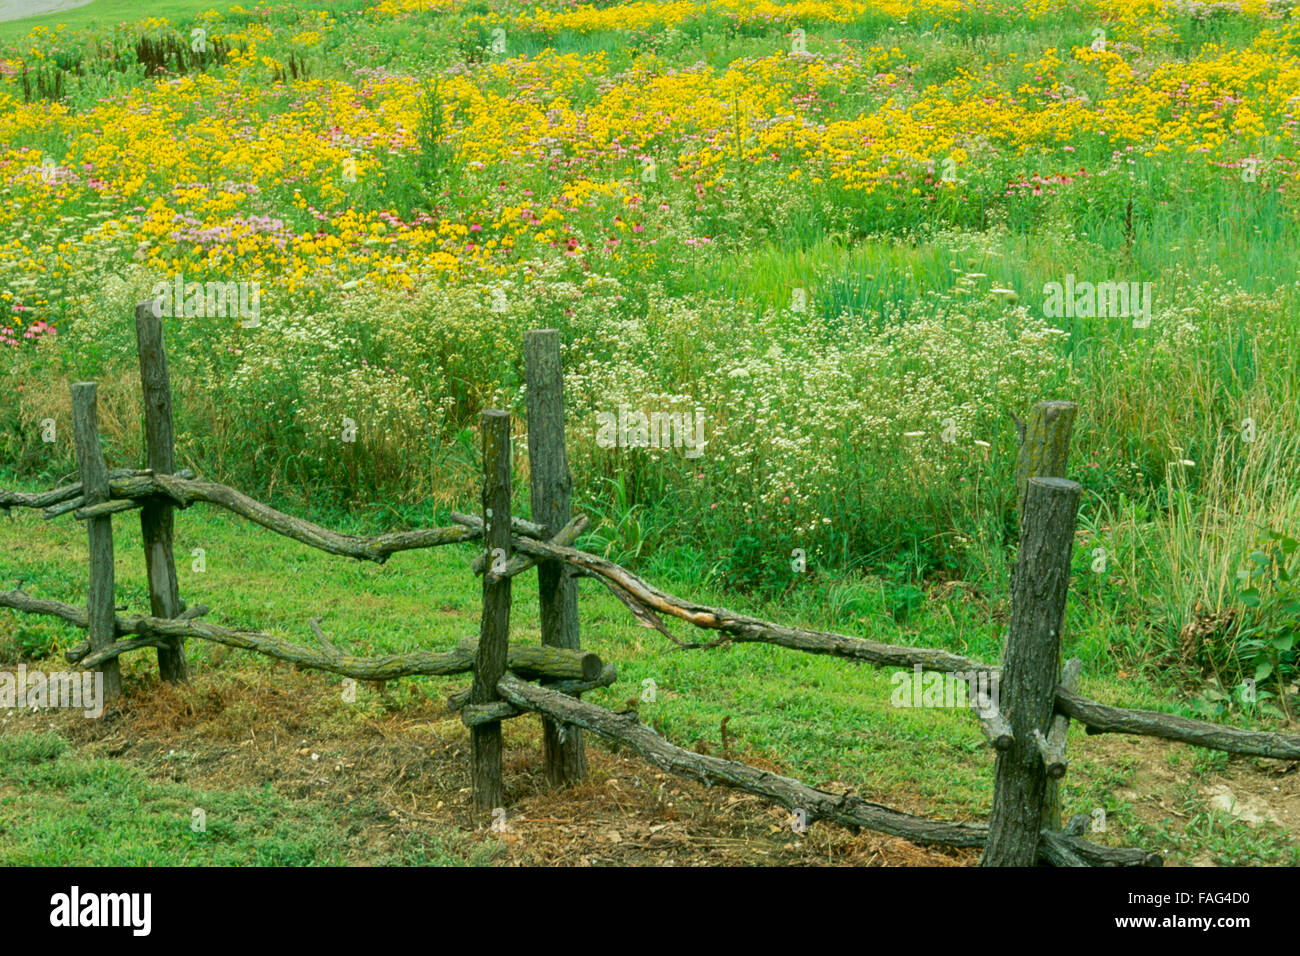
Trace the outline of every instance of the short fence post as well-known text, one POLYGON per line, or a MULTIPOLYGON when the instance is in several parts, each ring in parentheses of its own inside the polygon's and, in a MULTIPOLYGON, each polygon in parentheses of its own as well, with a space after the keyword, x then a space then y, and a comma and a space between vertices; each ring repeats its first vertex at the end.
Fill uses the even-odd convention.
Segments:
MULTIPOLYGON (((560 531, 572 518, 570 495, 573 481, 567 461, 560 338, 558 329, 530 330, 525 335, 526 389, 532 520, 544 526, 548 537, 560 531)), ((579 650, 580 646, 577 585, 570 567, 559 561, 538 561, 540 629, 542 645, 579 650)), ((582 731, 575 727, 566 728, 549 717, 543 717, 545 766, 548 779, 556 785, 580 781, 588 775, 582 731)))
MULTIPOLYGON (((110 515, 87 519, 89 547, 89 582, 87 603, 89 642, 92 653, 112 647, 116 639, 113 538, 110 515)), ((74 441, 86 508, 109 500, 109 479, 100 444, 97 422, 97 386, 93 381, 71 384, 74 441)), ((122 689, 119 660, 114 657, 96 668, 103 674, 105 700, 119 697, 122 689)))
MULTIPOLYGON (((1024 508, 1029 479, 1037 477, 1065 478, 1072 433, 1078 410, 1077 403, 1065 401, 1042 401, 1034 405, 1028 422, 1021 435, 1016 474, 1018 527, 1023 521, 1024 508)), ((1062 805, 1060 779, 1049 778, 1044 804, 1043 827, 1055 830, 1061 829, 1062 805)))
MULTIPOLYGON (((144 407, 144 428, 147 451, 147 466, 158 474, 170 474, 175 470, 172 401, 161 319, 155 312, 151 301, 136 306, 135 318, 144 407)), ((160 498, 145 499, 140 518, 146 562, 152 616, 169 619, 179 616, 181 611, 173 547, 173 506, 160 498)), ((159 672, 163 681, 182 682, 188 677, 182 639, 177 638, 158 649, 159 672)))
MULTIPOLYGON (((470 696, 470 704, 486 704, 500 699, 496 686, 506 671, 511 600, 511 578, 497 576, 494 571, 501 569, 511 556, 511 469, 510 416, 504 411, 489 410, 482 413, 484 540, 489 559, 483 578, 482 620, 470 696)), ((480 811, 498 809, 505 802, 502 780, 502 731, 500 720, 472 727, 472 788, 475 808, 480 811)))
POLYGON ((1023 523, 1029 479, 1036 477, 1065 477, 1071 437, 1078 410, 1077 403, 1065 401, 1042 401, 1034 405, 1028 422, 1022 426, 1016 472, 1017 506, 1018 523, 1023 523))
POLYGON ((1034 733, 1048 734, 1053 717, 1059 668, 1061 635, 1068 589, 1076 518, 1082 490, 1078 483, 1058 478, 1032 478, 1028 480, 1019 553, 1012 585, 1011 616, 998 697, 999 707, 1011 725, 1014 737, 1011 749, 997 753, 993 801, 987 846, 982 860, 983 866, 1031 866, 1036 862, 1048 775, 1034 733))

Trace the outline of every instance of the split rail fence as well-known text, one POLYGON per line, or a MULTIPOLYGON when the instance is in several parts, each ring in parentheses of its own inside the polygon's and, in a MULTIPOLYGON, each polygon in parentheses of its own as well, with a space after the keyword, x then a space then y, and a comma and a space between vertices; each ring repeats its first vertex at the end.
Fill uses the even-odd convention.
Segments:
POLYGON ((65 652, 69 661, 103 673, 107 697, 121 693, 120 654, 155 647, 163 680, 187 679, 183 639, 202 639, 355 679, 381 681, 419 675, 473 674, 471 687, 448 700, 471 731, 473 802, 479 812, 503 807, 501 722, 530 712, 542 716, 546 775, 556 785, 580 780, 587 774, 583 730, 617 741, 663 770, 703 782, 739 789, 817 820, 886 833, 924 845, 983 848, 982 865, 1160 866, 1159 853, 1100 845, 1082 838, 1090 818, 1078 814, 1062 826, 1059 784, 1067 769, 1066 739, 1070 720, 1081 722, 1089 734, 1112 732, 1152 736, 1231 753, 1300 761, 1300 736, 1238 729, 1157 712, 1118 708, 1087 699, 1077 692, 1081 661, 1061 662, 1061 635, 1081 486, 1063 477, 1077 406, 1067 402, 1040 402, 1021 430, 1017 474, 1021 540, 1011 587, 1011 614, 1000 667, 939 649, 891 645, 846 635, 788 627, 670 595, 615 563, 573 547, 588 521, 571 513, 559 333, 538 329, 525 334, 531 522, 511 514, 511 420, 503 410, 482 412, 482 515, 452 514, 453 526, 365 536, 344 535, 282 513, 229 488, 175 468, 170 384, 160 319, 145 302, 136 311, 148 469, 109 471, 99 445, 95 383, 72 384, 74 440, 80 480, 40 494, 0 490, 0 507, 42 508, 47 519, 71 512, 87 525, 90 550, 86 607, 35 597, 17 589, 0 592, 0 607, 58 617, 88 631, 88 639, 65 652), (609 589, 638 619, 683 647, 707 648, 726 643, 761 642, 864 664, 947 673, 968 682, 973 714, 996 753, 992 810, 988 825, 930 820, 724 758, 684 750, 640 722, 635 711, 616 713, 580 699, 583 692, 615 683, 616 669, 580 646, 576 583, 578 577, 592 577, 609 589), (180 599, 173 553, 173 512, 199 502, 216 505, 286 537, 333 554, 382 563, 399 551, 482 541, 471 568, 483 578, 480 635, 446 649, 361 658, 338 649, 313 618, 315 648, 256 631, 236 630, 205 622, 206 606, 189 607, 180 599), (114 604, 113 517, 127 511, 140 511, 150 599, 149 615, 117 615, 114 604), (540 645, 509 644, 512 578, 535 567, 539 576, 540 645), (683 643, 672 636, 663 618, 675 618, 721 636, 706 643, 683 643), (991 702, 973 692, 995 677, 1001 693, 991 702))

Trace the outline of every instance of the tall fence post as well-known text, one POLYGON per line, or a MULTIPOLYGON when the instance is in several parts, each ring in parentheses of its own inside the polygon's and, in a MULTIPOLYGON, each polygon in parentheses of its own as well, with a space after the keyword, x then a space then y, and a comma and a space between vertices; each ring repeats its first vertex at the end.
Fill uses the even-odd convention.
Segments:
MULTIPOLYGON (((89 642, 92 653, 110 648, 116 640, 114 589, 114 555, 111 516, 87 519, 89 550, 89 582, 87 603, 89 642)), ((109 479, 100 444, 97 422, 97 386, 93 381, 71 384, 74 441, 86 508, 109 500, 109 479)), ((118 697, 122 690, 119 660, 112 658, 96 668, 103 674, 105 700, 118 697)))
MULTIPOLYGON (((143 302, 136 306, 135 321, 143 397, 147 466, 158 474, 171 474, 175 471, 173 422, 171 389, 163 338, 162 319, 155 313, 152 302, 143 302)), ((160 497, 146 498, 140 516, 152 616, 168 619, 178 617, 181 611, 173 547, 174 510, 172 505, 160 497)), ((188 678, 182 639, 177 638, 157 650, 161 679, 178 683, 188 678)))
MULTIPOLYGON (((1017 498, 1017 525, 1022 524, 1029 479, 1037 477, 1065 478, 1072 433, 1079 408, 1076 403, 1065 401, 1042 401, 1034 405, 1028 422, 1021 431, 1016 476, 1017 498)), ((1048 778, 1043 814, 1044 827, 1054 830, 1060 830, 1062 814, 1061 781, 1056 778, 1048 778)))
POLYGON ((1012 585, 1010 622, 999 691, 999 706, 1011 725, 1014 741, 1010 749, 998 753, 988 841, 982 861, 982 866, 1030 866, 1036 863, 1048 773, 1034 735, 1049 733, 1054 711, 1063 625, 1077 512, 1082 490, 1078 483, 1058 478, 1030 478, 1027 483, 1020 546, 1012 585))
MULTIPOLYGON (((567 462, 560 335, 557 329, 529 330, 525 335, 526 391, 532 520, 544 526, 548 538, 561 530, 572 519, 571 502, 572 476, 567 462)), ((571 569, 561 561, 538 561, 538 573, 541 640, 543 645, 579 650, 580 644, 577 585, 571 569)), ((547 778, 556 785, 581 781, 588 773, 582 730, 575 727, 567 728, 544 715, 544 760, 547 778)))
MULTIPOLYGON (((493 573, 504 568, 511 555, 511 469, 510 416, 505 411, 487 410, 481 414, 482 429, 484 542, 489 558, 488 567, 483 576, 481 628, 470 695, 470 704, 485 704, 499 700, 497 685, 506 671, 511 600, 511 578, 493 573)), ((504 802, 502 775, 502 732, 500 720, 476 725, 472 729, 472 788, 475 808, 480 811, 500 808, 504 802)))

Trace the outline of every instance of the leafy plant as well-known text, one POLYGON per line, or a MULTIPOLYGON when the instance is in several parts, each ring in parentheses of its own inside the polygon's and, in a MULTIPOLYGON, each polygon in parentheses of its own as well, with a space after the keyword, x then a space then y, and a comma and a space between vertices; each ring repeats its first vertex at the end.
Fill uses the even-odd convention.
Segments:
POLYGON ((1300 542, 1280 532, 1269 529, 1266 540, 1247 557, 1248 566, 1238 574, 1242 586, 1237 597, 1242 603, 1253 610, 1255 623, 1242 631, 1238 651, 1244 668, 1257 685, 1272 679, 1282 711, 1262 703, 1267 692, 1257 691, 1263 709, 1276 714, 1289 716, 1286 699, 1286 685, 1297 673, 1300 654, 1300 542))
POLYGON ((448 171, 452 153, 446 141, 448 130, 445 104, 440 83, 435 80, 426 83, 420 99, 416 137, 419 153, 417 163, 417 172, 421 182, 430 184, 439 183, 448 171))
POLYGON ((585 503, 584 509, 592 512, 597 519, 594 530, 585 537, 583 547, 619 564, 628 564, 640 557, 646 548, 647 540, 642 518, 643 506, 631 503, 623 475, 616 478, 605 478, 601 481, 607 486, 609 506, 605 508, 596 499, 585 503))
POLYGON ((50 655, 54 646, 54 637, 51 628, 39 621, 27 622, 19 620, 12 634, 0 641, 0 663, 7 664, 39 660, 50 655))

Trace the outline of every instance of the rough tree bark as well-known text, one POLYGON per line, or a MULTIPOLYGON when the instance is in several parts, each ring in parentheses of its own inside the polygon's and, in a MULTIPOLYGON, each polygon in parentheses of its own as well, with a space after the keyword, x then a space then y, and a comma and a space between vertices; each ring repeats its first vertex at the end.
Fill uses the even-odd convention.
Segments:
POLYGON ((1044 401, 1034 404, 1028 424, 1022 430, 1017 461, 1016 480, 1017 498, 1016 509, 1019 522, 1023 523, 1029 479, 1036 477, 1065 477, 1072 432, 1077 415, 1077 403, 1065 401, 1044 401))
MULTIPOLYGON (((1034 738, 1043 758, 1047 779, 1043 815, 1043 829, 1060 830, 1063 805, 1061 790, 1061 780, 1069 767, 1066 753, 1070 718, 1057 710, 1052 720, 1049 733, 1045 736, 1039 734, 1034 738)), ((1064 665, 1060 686, 1072 691, 1076 690, 1083 663, 1079 658, 1073 658, 1064 665)))
POLYGON ((1225 752, 1289 760, 1300 760, 1300 735, 1247 730, 1223 726, 1204 721, 1151 711, 1126 709, 1103 704, 1083 697, 1065 687, 1057 687, 1057 708, 1063 713, 1084 724, 1088 734, 1113 732, 1158 737, 1225 752))
MULTIPOLYGON (((532 518, 547 529, 548 536, 558 534, 572 519, 570 495, 573 481, 567 460, 563 392, 563 375, 559 332, 553 329, 527 331, 525 335, 525 361, 532 518)), ((557 560, 538 561, 538 577, 541 638, 544 645, 574 649, 580 649, 577 584, 570 566, 557 560)), ((573 729, 566 732, 563 726, 543 715, 545 773, 554 786, 577 782, 587 776, 587 763, 581 730, 573 729)))
MULTIPOLYGON (((83 497, 83 485, 78 481, 45 492, 35 493, 16 492, 0 488, 0 511, 8 512, 11 507, 44 508, 63 502, 83 497)), ((117 479, 141 476, 151 474, 147 470, 129 469, 112 469, 108 471, 110 482, 110 496, 112 492, 112 482, 117 479)))
MULTIPOLYGON (((110 480, 110 496, 115 499, 146 499, 152 496, 164 496, 175 506, 184 508, 196 502, 205 502, 224 508, 272 531, 328 553, 384 563, 392 553, 475 540, 481 533, 481 524, 477 527, 458 520, 457 524, 449 527, 395 532, 366 537, 342 534, 280 512, 224 485, 208 481, 153 474, 139 474, 110 480)), ((79 508, 89 511, 83 498, 75 498, 45 510, 46 518, 79 508)), ((515 534, 532 534, 536 528, 531 523, 515 521, 515 534)))
MULTIPOLYGON (((111 517, 101 517, 87 521, 89 548, 89 580, 87 615, 90 646, 96 650, 103 650, 112 645, 116 638, 114 592, 114 556, 111 517)), ((85 498, 92 505, 108 499, 109 478, 102 454, 97 424, 97 385, 91 381, 71 384, 74 441, 85 498)), ((102 663, 97 669, 103 674, 105 698, 111 700, 121 694, 120 666, 115 658, 102 663)))
MULTIPOLYGON (((512 537, 510 518, 511 474, 510 418, 507 412, 491 410, 482 412, 483 504, 486 548, 491 555, 499 550, 506 561, 510 558, 512 537)), ((482 589, 482 621, 470 697, 470 705, 486 705, 498 702, 497 684, 506 671, 511 600, 511 578, 485 574, 482 589)), ((502 807, 504 800, 502 777, 502 730, 500 720, 476 724, 471 731, 472 755, 472 783, 474 806, 481 811, 502 807)))
MULTIPOLYGON (((472 671, 479 644, 476 638, 461 639, 449 652, 416 651, 373 657, 357 657, 324 643, 319 649, 294 643, 277 636, 253 631, 239 631, 191 619, 207 612, 207 607, 198 604, 175 619, 162 619, 145 616, 123 615, 115 618, 116 635, 139 635, 138 639, 117 642, 93 653, 86 642, 65 651, 65 658, 71 662, 82 661, 85 667, 141 647, 153 647, 177 637, 195 638, 260 653, 305 669, 321 670, 362 680, 383 681, 422 675, 448 675, 472 671)), ((532 645, 515 645, 508 649, 507 665, 510 670, 530 678, 546 678, 561 681, 599 680, 605 672, 598 654, 532 645)), ((53 615, 83 629, 88 628, 87 609, 63 602, 32 597, 18 590, 0 591, 0 606, 28 613, 53 615)))
MULTIPOLYGON (((1076 403, 1065 401, 1042 401, 1034 405, 1027 426, 1021 426, 1016 477, 1017 498, 1016 503, 1017 525, 1022 524, 1029 479, 1037 477, 1065 478, 1073 429, 1077 416, 1078 407, 1076 403)), ((1060 830, 1061 801, 1059 780, 1049 775, 1045 799, 1044 818, 1046 829, 1060 830)), ((1060 660, 1056 666, 1060 674, 1060 660)))
MULTIPOLYGON (((171 474, 175 469, 171 387, 165 351, 161 318, 154 313, 152 301, 137 304, 135 316, 137 343, 143 395, 144 423, 148 467, 156 473, 171 474)), ((140 516, 152 615, 161 618, 176 618, 181 610, 173 547, 173 506, 162 497, 145 500, 140 516)), ((187 679, 187 670, 182 640, 178 640, 157 650, 160 676, 164 681, 179 682, 187 679)))
POLYGON ((1082 488, 1076 483, 1056 478, 1030 478, 1018 557, 1012 585, 1010 626, 1003 661, 999 705, 1015 733, 1012 748, 998 753, 995 769, 995 785, 988 841, 982 862, 984 866, 1031 866, 1037 859, 1047 775, 1033 732, 1047 733, 1053 716, 1060 654, 1060 639, 1068 588, 1076 515, 1082 488))
MULTIPOLYGON (((940 649, 891 645, 852 636, 787 627, 721 608, 694 603, 665 592, 605 558, 586 552, 533 539, 517 537, 514 543, 517 550, 539 558, 553 558, 564 561, 602 580, 643 622, 655 627, 675 641, 658 616, 662 614, 680 619, 702 629, 720 630, 726 634, 723 642, 762 642, 816 654, 826 654, 877 665, 910 668, 917 664, 928 670, 959 673, 995 672, 998 668, 940 649)), ((462 520, 453 514, 453 520, 462 520)))

